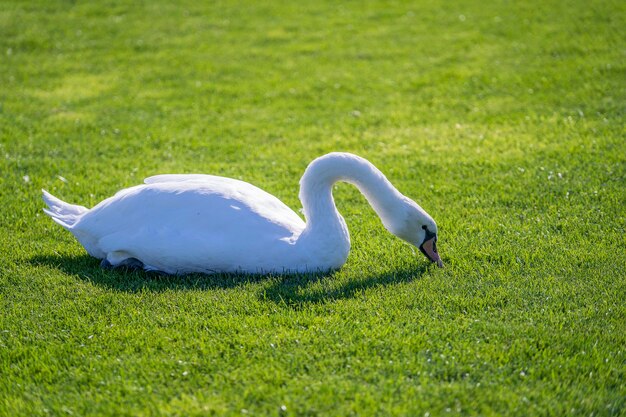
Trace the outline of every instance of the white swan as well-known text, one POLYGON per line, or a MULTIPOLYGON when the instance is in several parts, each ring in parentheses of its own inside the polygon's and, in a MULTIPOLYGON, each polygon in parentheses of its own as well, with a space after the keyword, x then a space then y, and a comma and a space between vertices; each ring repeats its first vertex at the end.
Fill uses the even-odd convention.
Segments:
POLYGON ((147 178, 144 184, 124 189, 90 209, 65 203, 43 190, 43 198, 49 208, 44 210, 54 221, 70 231, 92 256, 102 259, 102 266, 132 266, 173 274, 230 272, 263 273, 314 272, 340 268, 346 261, 350 247, 349 233, 343 218, 337 211, 332 195, 333 184, 339 180, 354 184, 364 195, 390 232, 419 248, 433 262, 443 265, 436 248, 437 227, 434 221, 421 207, 395 189, 382 173, 365 159, 348 153, 331 153, 316 159, 308 166, 300 182, 300 197, 307 222, 274 196, 246 182, 210 175, 159 175, 147 178))

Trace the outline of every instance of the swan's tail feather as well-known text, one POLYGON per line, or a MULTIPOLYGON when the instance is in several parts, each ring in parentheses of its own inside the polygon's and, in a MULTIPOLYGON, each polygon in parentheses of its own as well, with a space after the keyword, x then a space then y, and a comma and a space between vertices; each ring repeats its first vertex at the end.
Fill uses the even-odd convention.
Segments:
POLYGON ((66 229, 70 230, 72 227, 88 209, 82 206, 67 203, 53 196, 45 190, 42 190, 44 203, 45 202, 49 207, 42 210, 48 215, 57 223, 66 229))

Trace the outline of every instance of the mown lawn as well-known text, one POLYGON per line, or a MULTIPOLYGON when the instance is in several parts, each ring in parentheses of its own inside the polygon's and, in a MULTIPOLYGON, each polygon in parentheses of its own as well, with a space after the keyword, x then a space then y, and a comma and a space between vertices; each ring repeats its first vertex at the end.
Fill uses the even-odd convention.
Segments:
POLYGON ((361 1, 267 2, 245 1, 0 1, 0 416, 86 415, 122 416, 289 415, 409 415, 624 415, 626 411, 626 156, 624 110, 626 103, 626 3, 619 1, 361 1), (401 191, 421 204, 440 224, 439 248, 447 268, 435 269, 419 253, 386 232, 357 189, 340 184, 333 193, 351 231, 353 249, 344 268, 325 276, 205 276, 167 277, 137 272, 103 271, 72 237, 42 213, 41 187, 68 201, 90 206, 151 174, 201 172, 240 178, 260 186, 298 210, 298 180, 309 160, 329 151, 355 152, 376 164, 401 191))

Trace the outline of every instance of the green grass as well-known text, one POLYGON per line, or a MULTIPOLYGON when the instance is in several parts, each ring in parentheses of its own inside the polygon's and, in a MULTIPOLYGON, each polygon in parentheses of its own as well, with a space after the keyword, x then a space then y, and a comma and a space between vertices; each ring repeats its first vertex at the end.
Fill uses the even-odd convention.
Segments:
POLYGON ((626 3, 618 1, 322 2, 184 1, 0 2, 0 416, 86 415, 190 416, 221 415, 624 415, 626 411, 626 204, 625 85, 626 3), (202 172, 244 179, 262 187, 298 210, 298 180, 309 160, 336 150, 355 152, 376 164, 402 192, 416 200, 439 222, 439 248, 447 267, 439 270, 387 232, 357 190, 342 183, 333 193, 351 231, 353 248, 345 268, 324 276, 210 276, 162 277, 144 273, 101 270, 70 235, 42 214, 41 187, 68 201, 90 206, 153 173, 202 172))

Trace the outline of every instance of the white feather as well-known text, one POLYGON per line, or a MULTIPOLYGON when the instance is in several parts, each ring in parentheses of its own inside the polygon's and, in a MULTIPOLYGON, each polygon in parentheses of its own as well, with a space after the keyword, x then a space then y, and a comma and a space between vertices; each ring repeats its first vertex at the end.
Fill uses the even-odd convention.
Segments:
MULTIPOLYGON (((300 195, 308 222, 304 222, 296 213, 275 197, 247 182, 210 175, 159 175, 147 178, 144 184, 122 190, 90 209, 65 203, 44 191, 44 199, 50 208, 44 211, 57 222, 72 232, 92 256, 106 259, 115 267, 131 257, 141 261, 145 269, 177 274, 196 272, 234 272, 261 273, 308 272, 338 268, 345 263, 350 247, 349 235, 344 221, 335 208, 331 192, 334 182, 341 180, 356 184, 380 216, 388 229, 404 237, 413 226, 407 226, 410 219, 435 227, 433 221, 421 208, 398 192, 376 168, 364 159, 350 154, 334 153, 319 158, 311 163, 302 178, 300 195)), ((419 235, 421 228, 415 227, 414 233, 419 235)))

